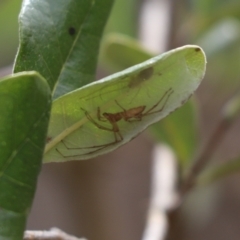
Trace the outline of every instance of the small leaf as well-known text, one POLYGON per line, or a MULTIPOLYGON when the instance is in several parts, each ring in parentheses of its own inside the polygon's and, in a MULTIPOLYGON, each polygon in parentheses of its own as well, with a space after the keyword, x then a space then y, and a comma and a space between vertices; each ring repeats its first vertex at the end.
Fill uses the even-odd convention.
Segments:
POLYGON ((104 67, 112 71, 120 71, 127 68, 140 63, 147 60, 148 59, 153 57, 154 55, 150 53, 139 44, 139 42, 134 39, 122 34, 118 34, 114 33, 115 34, 109 34, 104 38, 103 47, 102 59, 104 67))
POLYGON ((113 75, 63 96, 54 102, 51 114, 50 126, 48 134, 49 141, 45 150, 44 162, 87 159, 113 150, 134 138, 147 127, 151 124, 158 121, 185 103, 198 86, 204 76, 206 60, 203 51, 197 46, 185 46, 168 52, 119 73, 113 75))
POLYGON ((9 240, 17 240, 22 239, 23 233, 25 227, 26 219, 30 209, 35 191, 37 178, 41 167, 43 151, 45 145, 50 109, 50 98, 51 96, 49 87, 46 81, 40 76, 34 72, 25 72, 4 78, 0 82, 0 109, 1 113, 0 120, 0 208, 0 239, 9 240))
POLYGON ((230 160, 221 164, 211 166, 201 174, 197 182, 197 185, 207 185, 215 182, 220 180, 224 178, 240 172, 240 157, 237 158, 232 160, 230 160))
POLYGON ((112 32, 116 32, 128 35, 133 37, 138 35, 138 21, 136 21, 138 17, 139 7, 140 3, 139 0, 115 0, 114 3, 112 10, 106 25, 105 30, 104 32, 108 34, 112 32))
POLYGON ((168 116, 161 121, 153 125, 150 129, 154 136, 160 141, 162 141, 171 146, 175 153, 182 166, 188 166, 189 161, 191 160, 194 153, 196 149, 197 144, 196 125, 196 112, 195 105, 193 101, 188 101, 186 104, 172 114, 168 116))
POLYGON ((223 108, 223 116, 226 120, 231 121, 235 120, 240 114, 240 94, 237 94, 229 100, 225 105, 223 108))
MULTIPOLYGON (((192 101, 189 101, 182 107, 175 112, 158 123, 155 124, 150 127, 150 131, 151 131, 158 141, 162 141, 169 145, 173 150, 181 164, 187 166, 189 162, 192 158, 192 156, 196 149, 197 143, 197 128, 196 119, 197 121, 196 112, 196 103, 192 101), (189 124, 183 124, 187 122, 189 124)), ((152 57, 152 54, 147 51, 135 40, 131 38, 121 34, 110 34, 105 38, 104 47, 104 55, 105 63, 110 69, 119 70, 126 68, 152 57)))
POLYGON ((70 0, 61 0, 57 1, 47 0, 31 0, 33 1, 24 0, 20 16, 20 46, 14 69, 15 72, 34 70, 39 72, 42 76, 46 78, 52 90, 56 89, 55 98, 59 96, 82 86, 95 80, 95 74, 99 45, 103 29, 111 8, 113 0, 90 0, 86 1, 70 0), (59 84, 56 88, 55 84, 59 80, 59 84))

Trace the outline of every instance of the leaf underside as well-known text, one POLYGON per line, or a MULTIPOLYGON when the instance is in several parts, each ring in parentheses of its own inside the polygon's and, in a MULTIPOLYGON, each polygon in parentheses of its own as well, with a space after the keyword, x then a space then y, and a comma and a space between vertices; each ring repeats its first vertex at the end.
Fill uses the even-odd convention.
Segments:
POLYGON ((168 52, 128 69, 86 86, 62 97, 54 101, 52 110, 48 135, 48 143, 45 150, 44 162, 78 160, 92 158, 96 156, 113 150, 134 138, 147 127, 151 124, 160 120, 185 103, 197 88, 201 81, 205 72, 205 68, 206 60, 203 51, 197 46, 192 46, 188 45, 168 52))

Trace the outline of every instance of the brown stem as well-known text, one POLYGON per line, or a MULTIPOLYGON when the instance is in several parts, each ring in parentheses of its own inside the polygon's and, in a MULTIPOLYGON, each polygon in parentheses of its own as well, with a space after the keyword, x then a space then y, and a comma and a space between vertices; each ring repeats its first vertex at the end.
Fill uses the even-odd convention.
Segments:
POLYGON ((56 228, 53 228, 48 231, 25 231, 24 237, 23 240, 87 240, 83 238, 77 238, 73 236, 71 236, 56 228))
POLYGON ((209 162, 213 154, 218 146, 222 140, 230 125, 231 125, 229 121, 225 119, 221 119, 215 130, 211 136, 205 148, 201 153, 191 168, 180 189, 180 198, 185 195, 188 191, 194 187, 196 179, 198 176, 209 162))
POLYGON ((201 153, 192 166, 187 176, 181 186, 180 186, 178 202, 175 205, 168 213, 169 226, 169 230, 166 237, 166 240, 181 239, 181 232, 182 228, 179 219, 181 215, 180 210, 181 204, 183 200, 185 195, 194 187, 196 180, 198 176, 209 162, 213 154, 220 143, 221 142, 231 123, 227 120, 223 118, 221 120, 212 134, 205 148, 201 153), (177 234, 179 236, 176 236, 176 232, 177 234))

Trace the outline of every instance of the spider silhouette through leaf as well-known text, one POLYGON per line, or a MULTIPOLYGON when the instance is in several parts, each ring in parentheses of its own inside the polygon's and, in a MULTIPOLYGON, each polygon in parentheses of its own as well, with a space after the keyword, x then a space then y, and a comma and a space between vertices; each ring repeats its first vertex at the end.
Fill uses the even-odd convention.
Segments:
POLYGON ((118 123, 121 119, 127 122, 141 121, 143 117, 163 111, 164 108, 169 98, 174 91, 170 87, 164 94, 156 104, 155 104, 149 109, 145 113, 146 106, 142 105, 137 107, 131 108, 127 110, 124 108, 115 100, 115 102, 123 111, 112 113, 105 112, 101 114, 100 106, 97 109, 97 117, 98 121, 94 120, 87 110, 81 108, 84 112, 88 120, 97 127, 102 130, 113 132, 114 136, 114 141, 109 143, 100 145, 85 147, 69 147, 63 140, 61 141, 68 150, 72 150, 89 149, 97 148, 97 149, 86 153, 73 155, 64 155, 56 148, 57 152, 61 154, 64 157, 75 157, 89 154, 94 153, 102 149, 120 142, 124 139, 119 128, 118 123), (99 122, 109 122, 111 125, 111 127, 107 127, 100 124, 99 122), (160 109, 155 110, 162 101, 163 103, 160 109))

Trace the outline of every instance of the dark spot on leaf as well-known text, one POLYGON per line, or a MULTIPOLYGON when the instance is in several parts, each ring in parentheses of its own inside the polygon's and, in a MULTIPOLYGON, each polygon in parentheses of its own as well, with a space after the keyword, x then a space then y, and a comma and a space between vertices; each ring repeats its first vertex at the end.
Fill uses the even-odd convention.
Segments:
POLYGON ((139 73, 137 77, 141 79, 147 80, 148 79, 152 76, 153 72, 153 67, 148 67, 150 68, 145 69, 140 72, 139 73))
POLYGON ((71 27, 68 29, 68 33, 72 36, 75 35, 76 31, 77 30, 73 27, 71 27))
POLYGON ((52 139, 52 137, 47 137, 46 142, 49 143, 52 139))
POLYGON ((199 48, 195 48, 195 51, 198 52, 202 49, 199 48))
POLYGON ((141 71, 134 77, 133 77, 128 86, 131 88, 135 87, 147 80, 150 79, 153 74, 154 70, 153 67, 148 67, 150 68, 147 68, 141 71))

